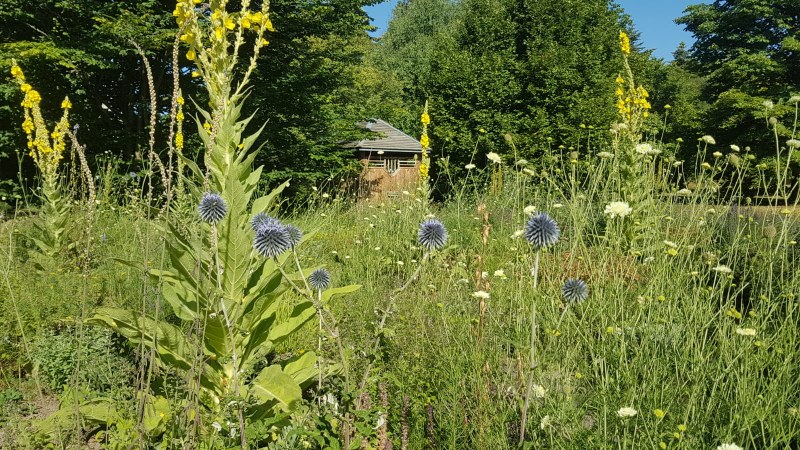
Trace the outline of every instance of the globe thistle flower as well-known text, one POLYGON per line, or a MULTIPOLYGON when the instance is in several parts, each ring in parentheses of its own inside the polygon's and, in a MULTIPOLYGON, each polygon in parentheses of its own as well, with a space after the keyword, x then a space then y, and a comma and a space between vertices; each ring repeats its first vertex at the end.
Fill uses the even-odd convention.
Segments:
POLYGON ((264 226, 273 225, 281 225, 281 222, 277 219, 268 215, 268 214, 262 212, 257 214, 251 219, 250 224, 252 230, 255 231, 264 226))
POLYGON ((313 271, 309 276, 308 281, 312 288, 318 291, 326 290, 330 285, 331 279, 330 272, 325 269, 320 268, 313 271))
POLYGON ((546 248, 553 245, 558 241, 560 234, 559 228, 555 220, 550 217, 547 213, 541 212, 530 217, 525 228, 525 237, 527 241, 537 249, 546 248))
POLYGON ((287 251, 291 246, 291 238, 285 226, 278 224, 271 224, 262 226, 256 230, 254 242, 254 247, 262 256, 269 257, 276 257, 287 251))
POLYGON ((198 206, 199 215, 203 221, 213 224, 219 223, 227 212, 227 206, 224 200, 218 193, 208 192, 203 194, 198 206))
POLYGON ((437 250, 443 248, 447 241, 448 235, 446 228, 438 219, 430 219, 420 224, 418 232, 418 243, 427 250, 437 250))
POLYGON ((302 230, 296 226, 292 224, 286 224, 285 227, 290 239, 290 243, 292 248, 296 247, 302 239, 303 235, 302 230))
POLYGON ((577 279, 569 279, 562 285, 562 294, 565 300, 569 303, 581 303, 588 298, 589 292, 587 284, 583 280, 577 279))

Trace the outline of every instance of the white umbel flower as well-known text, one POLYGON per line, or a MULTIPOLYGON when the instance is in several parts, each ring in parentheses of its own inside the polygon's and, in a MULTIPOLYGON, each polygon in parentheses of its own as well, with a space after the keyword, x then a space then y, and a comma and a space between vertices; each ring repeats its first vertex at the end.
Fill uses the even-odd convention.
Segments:
POLYGON ((498 154, 494 152, 491 152, 486 155, 489 160, 494 163, 499 164, 502 162, 501 158, 498 154))
POLYGON ((717 447, 717 450, 743 450, 743 448, 739 446, 734 443, 723 443, 717 447))
POLYGON ((652 146, 648 143, 641 143, 637 145, 636 146, 636 152, 643 155, 650 154, 650 151, 651 153, 653 149, 652 146))
POLYGON ((482 290, 480 291, 473 292, 473 297, 480 299, 486 300, 490 298, 490 294, 487 292, 482 290))
POLYGON ((620 408, 617 412, 617 415, 622 418, 627 418, 636 416, 638 412, 637 410, 631 407, 622 407, 624 408, 620 408))
POLYGON ((617 201, 613 201, 606 205, 604 213, 609 215, 612 219, 618 217, 623 218, 630 214, 633 210, 627 202, 617 201))

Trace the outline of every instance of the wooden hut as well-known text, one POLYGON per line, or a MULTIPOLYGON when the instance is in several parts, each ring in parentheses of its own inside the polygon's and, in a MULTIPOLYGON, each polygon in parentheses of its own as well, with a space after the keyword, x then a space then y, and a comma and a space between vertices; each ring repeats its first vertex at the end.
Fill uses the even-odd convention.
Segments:
POLYGON ((421 146, 419 141, 380 119, 373 119, 361 125, 370 131, 377 133, 377 137, 363 140, 350 144, 356 149, 357 155, 364 167, 361 182, 361 196, 371 198, 389 198, 399 196, 404 191, 412 192, 418 187, 421 146))

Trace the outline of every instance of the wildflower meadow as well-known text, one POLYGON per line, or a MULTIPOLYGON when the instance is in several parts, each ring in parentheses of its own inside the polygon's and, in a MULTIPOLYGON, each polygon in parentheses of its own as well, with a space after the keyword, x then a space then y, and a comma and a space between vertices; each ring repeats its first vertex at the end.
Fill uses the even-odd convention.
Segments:
MULTIPOLYGON (((790 66, 794 79, 722 90, 724 76, 705 59, 702 15, 746 13, 749 6, 732 0, 688 7, 680 22, 699 37, 692 58, 678 52, 669 65, 643 50, 628 16, 614 3, 592 0, 568 14, 542 2, 412 0, 398 4, 385 38, 368 39, 365 1, 180 0, 171 2, 121 2, 124 7, 74 0, 50 4, 54 30, 71 37, 78 17, 93 16, 80 32, 103 37, 87 46, 64 47, 55 34, 0 42, 1 112, 14 124, 0 135, 0 154, 13 170, 1 181, 0 249, 0 449, 650 449, 800 449, 800 158, 797 38, 781 38, 786 52, 743 61, 735 68, 790 66), (369 124, 382 114, 414 149, 378 149, 369 124), (406 183, 398 188, 364 182, 373 169, 406 183), (111 67, 130 63, 138 88, 122 89, 129 73, 111 67), (141 100, 118 103, 96 97, 111 93, 141 100), (580 32, 574 21, 585 19, 597 32, 580 32)), ((0 7, 0 22, 34 18, 13 3, 0 7)), ((796 5, 794 15, 786 35, 799 36, 796 5)))

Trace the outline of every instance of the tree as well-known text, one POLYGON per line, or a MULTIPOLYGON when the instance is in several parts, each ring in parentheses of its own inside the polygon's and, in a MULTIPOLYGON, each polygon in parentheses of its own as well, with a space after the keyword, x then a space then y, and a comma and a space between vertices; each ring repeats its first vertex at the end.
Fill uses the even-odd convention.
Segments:
MULTIPOLYGON (((627 29, 636 40, 629 17, 607 0, 552 2, 540 0, 411 0, 399 4, 379 47, 384 67, 406 83, 405 93, 409 111, 418 108, 429 98, 432 122, 431 131, 435 156, 449 157, 453 167, 462 167, 477 149, 479 164, 485 152, 509 153, 510 149, 503 139, 510 132, 524 157, 531 159, 548 138, 571 145, 577 142, 581 123, 604 129, 617 118, 614 104, 614 79, 622 68, 618 39, 620 29, 627 29)), ((650 79, 658 63, 651 60, 648 52, 637 51, 632 59, 637 74, 645 71, 644 80, 650 79)), ((418 132, 415 122, 406 122, 406 132, 418 132)))
MULTIPOLYGON (((135 158, 146 155, 149 131, 149 90, 141 59, 132 43, 142 46, 153 70, 155 89, 163 110, 159 111, 159 152, 165 151, 164 121, 172 93, 172 47, 177 30, 173 16, 174 0, 44 0, 35 2, 8 0, 0 3, 0 66, 6 74, 12 58, 16 58, 31 80, 53 104, 43 104, 45 117, 51 117, 59 107, 56 101, 68 94, 74 103, 73 121, 81 126, 80 136, 90 154, 98 155, 108 151, 132 163, 135 171, 141 167, 135 158)), ((359 131, 354 127, 364 111, 349 104, 357 76, 355 71, 368 47, 368 17, 362 8, 378 0, 273 0, 270 7, 276 29, 254 75, 248 114, 256 113, 254 124, 267 124, 258 144, 266 144, 260 162, 269 172, 265 178, 273 185, 293 177, 292 189, 305 188, 320 179, 340 171, 351 163, 350 153, 342 151, 339 144, 359 131)), ((0 79, 0 155, 12 158, 16 150, 24 148, 24 137, 20 130, 19 90, 5 76, 0 79)), ((207 102, 202 80, 184 76, 180 80, 183 96, 202 105, 207 102)), ((3 163, 0 179, 15 179, 16 164, 3 163)), ((190 156, 199 146, 197 141, 191 142, 191 121, 187 121, 187 152, 190 156)), ((191 66, 181 53, 179 68, 185 75, 191 66)), ((193 114, 189 101, 186 109, 187 117, 193 114)), ((236 8, 238 1, 230 0, 230 8, 236 8)), ((253 1, 250 8, 255 8, 261 2, 253 1)))
MULTIPOLYGON (((686 67, 693 73, 708 78, 702 93, 712 104, 704 119, 707 133, 715 135, 718 142, 752 146, 754 150, 765 152, 771 148, 770 135, 765 126, 765 116, 779 117, 794 110, 794 105, 784 105, 786 99, 800 92, 800 39, 800 3, 794 0, 718 0, 710 4, 689 5, 684 15, 676 20, 695 36, 696 41, 691 50, 691 58, 686 67)), ((788 129, 779 125, 779 133, 786 134, 788 129)))

